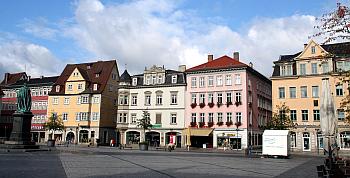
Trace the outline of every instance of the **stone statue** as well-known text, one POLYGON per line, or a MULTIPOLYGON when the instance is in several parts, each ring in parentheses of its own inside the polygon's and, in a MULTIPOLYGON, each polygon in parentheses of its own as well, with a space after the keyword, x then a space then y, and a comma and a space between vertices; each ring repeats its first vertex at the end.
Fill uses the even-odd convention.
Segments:
POLYGON ((17 92, 17 112, 22 112, 20 113, 29 112, 31 111, 31 93, 29 88, 28 88, 26 83, 23 84, 25 85, 21 87, 17 92))

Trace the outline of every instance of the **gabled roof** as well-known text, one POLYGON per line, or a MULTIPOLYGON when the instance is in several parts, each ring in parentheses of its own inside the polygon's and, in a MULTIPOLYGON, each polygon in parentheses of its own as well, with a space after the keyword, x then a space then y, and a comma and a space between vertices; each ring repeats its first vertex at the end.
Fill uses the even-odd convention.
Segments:
POLYGON ((24 75, 25 79, 27 76, 25 72, 22 72, 18 73, 9 74, 11 73, 5 73, 4 79, 1 83, 1 85, 3 85, 4 86, 13 84, 20 80, 24 75), (7 78, 7 83, 6 80, 6 76, 7 78))
MULTIPOLYGON (((87 93, 85 92, 94 93, 102 93, 104 90, 106 86, 111 73, 115 65, 116 67, 117 65, 116 60, 111 60, 109 61, 100 61, 89 63, 71 64, 67 64, 65 68, 55 83, 54 86, 60 85, 60 92, 56 92, 56 90, 52 89, 50 93, 51 95, 60 94, 64 94, 65 92, 65 84, 67 80, 75 69, 77 67, 79 71, 83 77, 87 82, 86 91, 83 92, 87 93), (93 91, 92 88, 93 88, 93 84, 98 84, 98 87, 99 86, 97 91, 93 91), (97 78, 96 74, 100 74, 97 78)), ((118 73, 115 74, 118 75, 118 73)))
POLYGON ((60 76, 53 76, 49 77, 45 77, 35 78, 31 78, 28 80, 20 80, 13 84, 7 87, 8 88, 13 88, 22 87, 24 84, 25 83, 29 86, 27 87, 40 86, 51 86, 56 82, 59 77, 60 76))
POLYGON ((225 55, 221 57, 205 63, 191 68, 186 70, 186 72, 202 71, 209 70, 219 69, 236 68, 245 67, 249 66, 237 60, 225 55))
POLYGON ((129 83, 131 82, 131 77, 127 70, 126 69, 120 77, 120 82, 124 82, 129 83))
POLYGON ((295 57, 299 56, 301 53, 302 52, 298 52, 298 53, 290 55, 281 55, 279 60, 275 62, 286 62, 293 61, 295 57))

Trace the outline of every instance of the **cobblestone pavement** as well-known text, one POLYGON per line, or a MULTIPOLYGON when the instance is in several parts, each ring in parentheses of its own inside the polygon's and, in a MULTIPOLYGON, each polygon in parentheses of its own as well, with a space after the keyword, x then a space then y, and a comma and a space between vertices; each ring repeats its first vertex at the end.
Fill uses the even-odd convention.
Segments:
POLYGON ((193 178, 200 177, 239 177, 243 178, 254 177, 317 177, 316 172, 316 165, 322 164, 322 157, 309 156, 301 155, 293 156, 289 159, 260 158, 261 157, 250 158, 244 157, 240 154, 230 152, 224 153, 182 152, 149 151, 129 150, 119 150, 114 148, 102 147, 98 148, 64 147, 58 147, 56 151, 21 153, 0 153, 0 177, 12 178, 13 177, 39 177, 45 177, 91 178, 114 177, 125 177, 132 178, 147 177, 151 178, 164 177, 189 177, 193 178))

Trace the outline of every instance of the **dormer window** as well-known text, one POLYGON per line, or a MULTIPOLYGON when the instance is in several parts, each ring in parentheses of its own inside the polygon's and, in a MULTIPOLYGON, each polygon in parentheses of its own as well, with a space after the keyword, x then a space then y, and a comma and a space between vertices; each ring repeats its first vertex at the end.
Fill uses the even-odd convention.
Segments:
POLYGON ((96 73, 95 77, 96 76, 97 79, 100 75, 100 73, 96 73))
POLYGON ((162 77, 163 79, 162 75, 159 75, 158 78, 158 82, 156 83, 161 84, 163 83, 162 77))
POLYGON ((156 83, 156 76, 154 76, 156 75, 152 76, 152 84, 155 85, 156 83))
POLYGON ((137 85, 137 78, 133 78, 132 81, 132 85, 135 86, 137 85))
POLYGON ((176 83, 177 83, 177 75, 173 75, 172 78, 172 80, 171 80, 173 84, 176 83))
POLYGON ((59 92, 60 90, 60 86, 58 84, 56 87, 56 92, 59 92))
POLYGON ((88 64, 87 67, 87 69, 91 69, 91 64, 88 64))
POLYGON ((93 86, 93 90, 96 91, 98 88, 98 84, 94 84, 93 86))

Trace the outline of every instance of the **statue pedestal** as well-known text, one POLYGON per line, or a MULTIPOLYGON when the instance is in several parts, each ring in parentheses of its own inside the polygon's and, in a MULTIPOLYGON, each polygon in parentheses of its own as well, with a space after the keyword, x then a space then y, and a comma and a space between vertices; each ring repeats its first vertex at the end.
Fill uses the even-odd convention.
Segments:
POLYGON ((31 141, 31 132, 30 134, 31 128, 31 120, 33 116, 34 115, 30 112, 18 113, 17 112, 13 114, 13 129, 11 133, 10 139, 9 141, 5 141, 5 147, 11 149, 36 149, 40 147, 38 146, 34 144, 36 143, 31 141))

